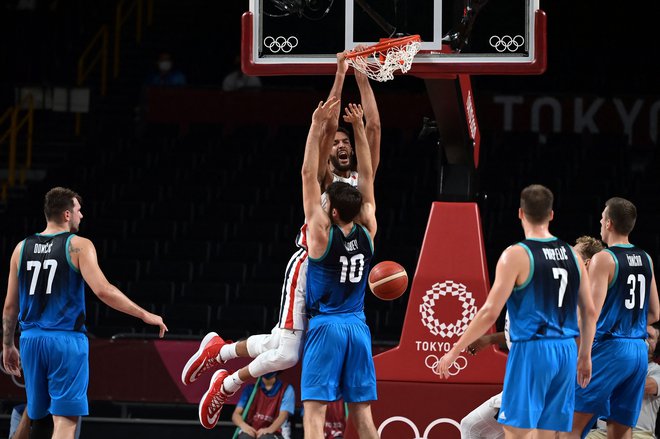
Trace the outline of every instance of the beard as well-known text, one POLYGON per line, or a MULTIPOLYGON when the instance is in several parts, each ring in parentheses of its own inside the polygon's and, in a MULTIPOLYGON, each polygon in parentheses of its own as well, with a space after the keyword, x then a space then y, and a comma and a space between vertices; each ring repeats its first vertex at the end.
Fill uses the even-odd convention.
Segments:
POLYGON ((330 156, 330 161, 334 169, 338 171, 343 172, 350 171, 351 167, 351 163, 349 158, 349 162, 345 165, 340 164, 338 158, 334 156, 330 156))

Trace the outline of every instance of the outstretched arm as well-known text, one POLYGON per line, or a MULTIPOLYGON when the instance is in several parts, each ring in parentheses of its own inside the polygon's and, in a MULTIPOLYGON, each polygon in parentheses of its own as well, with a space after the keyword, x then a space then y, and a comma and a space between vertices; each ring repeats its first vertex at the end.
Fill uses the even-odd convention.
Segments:
POLYGON ((319 142, 324 124, 331 115, 334 108, 340 102, 332 96, 326 103, 320 102, 313 114, 312 121, 306 142, 304 158, 301 172, 303 191, 303 203, 306 221, 308 225, 309 253, 311 257, 318 257, 315 251, 319 248, 325 248, 327 241, 326 231, 330 224, 329 218, 324 212, 321 206, 321 190, 317 179, 319 158, 319 142))
POLYGON ((117 288, 108 281, 98 265, 97 253, 93 244, 90 240, 76 236, 71 241, 69 251, 78 254, 78 264, 82 277, 99 299, 112 308, 140 319, 147 324, 159 327, 159 336, 162 338, 168 329, 160 316, 149 312, 139 306, 126 296, 117 288))
MULTIPOLYGON (((332 116, 328 118, 323 125, 320 143, 318 174, 318 180, 323 190, 333 181, 328 168, 328 160, 334 142, 334 138, 338 128, 338 122, 340 106, 338 104, 333 110, 332 116)), ((333 98, 339 102, 341 99, 341 95, 346 74, 348 67, 345 57, 345 52, 337 53, 337 69, 333 85, 328 97, 327 101, 333 98)))
POLYGON ((365 130, 371 158, 371 163, 373 171, 374 177, 378 168, 380 159, 381 125, 379 113, 375 97, 367 76, 361 72, 355 70, 355 77, 360 93, 361 99, 361 103, 364 109, 364 114, 366 121, 365 130))
POLYGON ((474 342, 490 328, 494 325, 499 315, 514 287, 521 267, 530 260, 523 248, 517 245, 508 248, 503 252, 497 264, 496 269, 495 281, 482 308, 478 312, 466 330, 450 351, 441 358, 439 368, 442 377, 449 378, 449 369, 461 352, 474 342))

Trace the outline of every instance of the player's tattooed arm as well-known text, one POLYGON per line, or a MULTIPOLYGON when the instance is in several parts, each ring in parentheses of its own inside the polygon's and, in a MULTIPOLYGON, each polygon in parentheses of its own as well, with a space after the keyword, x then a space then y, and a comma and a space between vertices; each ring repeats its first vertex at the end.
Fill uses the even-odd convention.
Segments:
POLYGON ((81 248, 77 247, 74 246, 73 243, 70 243, 68 249, 69 253, 79 253, 81 250, 81 248))
POLYGON ((14 337, 17 320, 16 318, 8 317, 3 317, 3 345, 10 346, 14 346, 14 337))

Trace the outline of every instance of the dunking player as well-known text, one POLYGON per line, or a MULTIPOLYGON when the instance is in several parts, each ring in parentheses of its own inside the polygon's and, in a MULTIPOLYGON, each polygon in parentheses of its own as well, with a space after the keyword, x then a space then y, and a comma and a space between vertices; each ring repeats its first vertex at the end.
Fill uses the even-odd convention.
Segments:
POLYGON ((589 270, 596 309, 600 311, 592 354, 593 360, 593 380, 587 388, 576 390, 575 414, 572 433, 569 437, 578 438, 595 415, 607 417, 608 423, 608 438, 630 437, 632 427, 636 424, 642 403, 648 362, 644 340, 647 335, 646 326, 658 320, 660 316, 660 308, 652 261, 647 253, 629 242, 629 236, 635 225, 637 214, 635 205, 624 198, 611 198, 606 203, 601 219, 601 236, 609 248, 594 257, 589 270))
POLYGON ((494 324, 506 301, 509 314, 512 346, 508 358, 501 407, 498 418, 508 437, 554 437, 557 431, 571 431, 576 369, 578 382, 584 388, 591 378, 591 349, 597 316, 592 302, 586 270, 582 270, 582 260, 569 245, 550 234, 549 223, 553 218, 553 196, 550 190, 540 185, 531 185, 522 190, 519 215, 526 239, 506 249, 497 263, 495 280, 485 303, 460 339, 440 361, 440 370, 445 378, 449 377, 448 370, 459 354, 494 324), (578 355, 574 339, 580 335, 580 349, 578 355), (579 331, 577 313, 578 305, 580 310, 579 331))
POLYGON ((29 236, 15 247, 11 259, 8 286, 3 315, 3 356, 5 369, 12 374, 20 376, 21 359, 25 377, 28 417, 34 421, 33 429, 38 428, 39 421, 49 414, 53 415, 53 438, 74 438, 78 417, 88 414, 87 388, 89 379, 88 354, 89 350, 85 324, 84 281, 103 302, 115 309, 138 318, 151 325, 158 326, 160 338, 167 329, 161 317, 142 309, 107 281, 98 264, 96 251, 92 241, 75 235, 83 217, 81 210, 81 197, 71 190, 58 187, 50 190, 45 197, 44 208, 47 224, 44 232, 29 236), (20 355, 14 344, 14 336, 17 319, 21 325, 20 355))
POLYGON ((304 210, 308 229, 307 235, 309 256, 306 304, 310 321, 304 349, 301 382, 301 396, 305 411, 304 421, 305 437, 309 439, 323 439, 326 405, 343 396, 360 437, 374 439, 378 437, 371 414, 370 401, 377 399, 375 372, 371 351, 371 335, 364 316, 364 299, 367 275, 373 253, 372 241, 377 229, 372 169, 362 118, 362 107, 351 104, 346 108, 345 120, 353 125, 355 136, 360 177, 357 189, 343 182, 334 182, 327 188, 328 202, 324 209, 319 201, 321 193, 316 181, 318 158, 318 140, 323 122, 329 117, 329 107, 333 105, 332 100, 317 108, 314 113, 306 146, 302 172, 304 210))
MULTIPOLYGON (((502 394, 501 392, 486 401, 463 418, 460 423, 461 435, 461 439, 499 439, 504 437, 504 431, 501 424, 497 423, 497 418, 502 400, 502 394)), ((498 344, 502 345, 506 343, 507 347, 510 348, 509 326, 508 316, 507 314, 504 332, 500 332, 491 334, 487 334, 481 337, 475 342, 469 345, 468 350, 470 354, 475 355, 484 348, 493 344, 498 344)), ((588 268, 591 258, 597 253, 604 249, 600 240, 589 236, 582 236, 577 239, 574 248, 576 252, 580 255, 586 267, 588 268)))
MULTIPOLYGON (((286 369, 296 364, 300 355, 301 341, 307 322, 305 303, 307 261, 306 224, 297 238, 297 244, 300 248, 289 261, 285 273, 279 322, 270 334, 255 335, 236 343, 227 343, 214 332, 207 334, 202 341, 198 351, 189 359, 182 372, 182 380, 185 385, 196 380, 201 373, 217 367, 221 363, 237 357, 250 357, 256 359, 248 365, 229 376, 222 389, 229 395, 237 391, 245 380, 271 372, 286 369)), ((358 183, 357 173, 351 170, 353 150, 345 131, 338 128, 338 105, 332 117, 325 121, 320 141, 321 147, 317 174, 319 183, 325 188, 333 181, 344 181, 355 187, 358 183)), ((380 151, 380 119, 374 95, 366 76, 356 71, 355 76, 365 108, 366 124, 365 129, 369 145, 369 153, 373 170, 378 166, 380 151)), ((200 421, 205 428, 213 428, 224 401, 218 405, 205 405, 201 400, 199 413, 200 421), (201 406, 208 406, 212 412, 204 411, 201 406)), ((338 66, 330 97, 339 100, 348 66, 342 53, 337 55, 338 66)), ((215 395, 210 388, 204 397, 213 399, 215 395)))

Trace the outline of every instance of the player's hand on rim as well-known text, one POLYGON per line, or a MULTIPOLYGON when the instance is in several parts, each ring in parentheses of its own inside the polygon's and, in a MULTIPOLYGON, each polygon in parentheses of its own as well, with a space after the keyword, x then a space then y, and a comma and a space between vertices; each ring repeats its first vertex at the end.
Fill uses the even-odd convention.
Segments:
POLYGON ((336 54, 337 60, 337 67, 338 71, 342 73, 346 73, 348 69, 349 65, 347 61, 346 60, 346 56, 348 52, 349 51, 344 51, 336 54))

